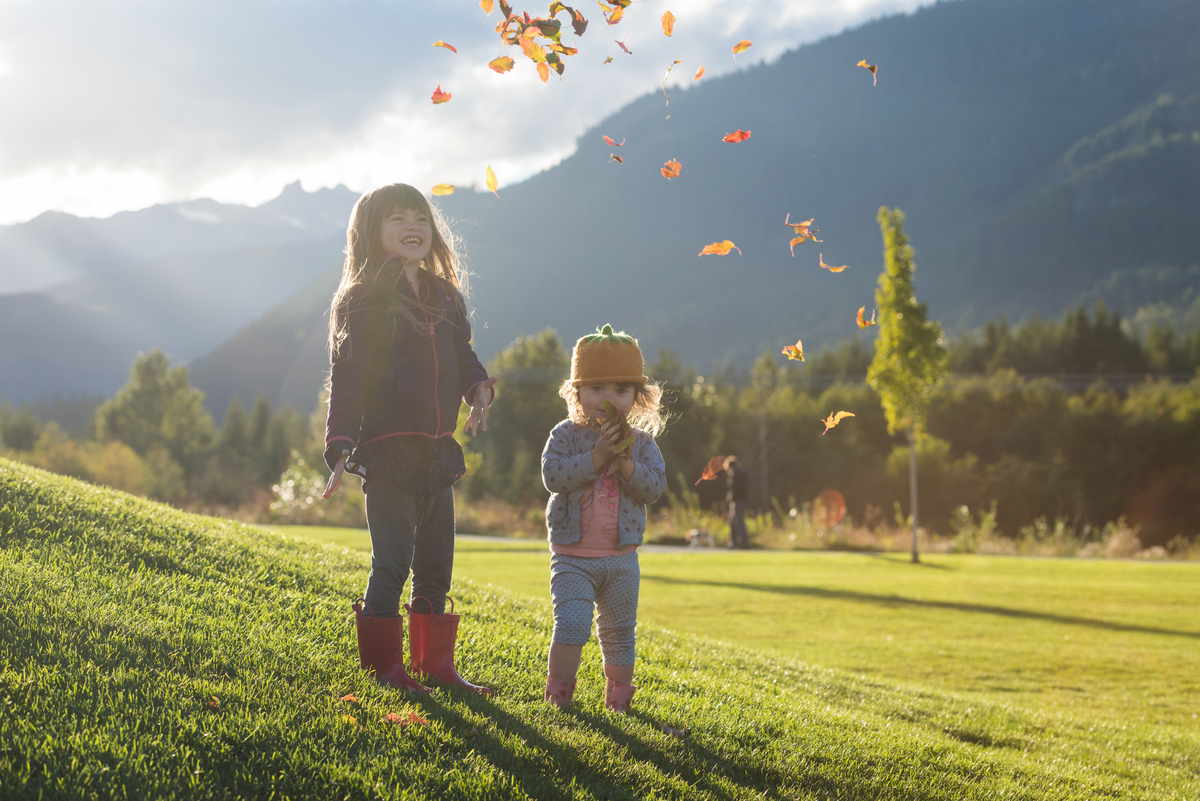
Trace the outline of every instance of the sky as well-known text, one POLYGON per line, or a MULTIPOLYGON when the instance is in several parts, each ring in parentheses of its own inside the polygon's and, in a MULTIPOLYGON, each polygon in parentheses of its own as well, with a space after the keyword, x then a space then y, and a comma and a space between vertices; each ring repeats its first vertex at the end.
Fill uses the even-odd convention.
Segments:
MULTIPOLYGON (((580 50, 545 84, 518 49, 504 46, 495 31, 501 10, 486 15, 476 0, 439 0, 425 4, 392 0, 0 0, 0 225, 26 221, 49 209, 98 218, 159 203, 206 197, 254 206, 277 196, 284 185, 299 179, 306 190, 343 184, 358 192, 399 180, 424 188, 443 182, 481 188, 489 164, 503 188, 569 157, 581 133, 642 94, 661 90, 665 69, 678 58, 666 89, 688 83, 701 65, 706 79, 776 58, 789 49, 883 15, 914 10, 919 0, 646 0, 630 5, 622 22, 608 28, 596 3, 575 3, 591 24, 580 38, 565 23, 564 43, 580 50), (501 54, 513 56, 517 67, 501 76, 485 66, 501 54), (676 18, 673 36, 665 37, 659 18, 669 9, 676 18), (430 96, 439 84, 453 99, 435 106, 430 96), (754 45, 735 60, 730 49, 743 38, 754 45), (439 39, 456 46, 458 54, 431 45, 439 39), (614 40, 622 39, 633 55, 625 54, 614 40)), ((513 9, 544 16, 546 3, 518 3, 513 9)))

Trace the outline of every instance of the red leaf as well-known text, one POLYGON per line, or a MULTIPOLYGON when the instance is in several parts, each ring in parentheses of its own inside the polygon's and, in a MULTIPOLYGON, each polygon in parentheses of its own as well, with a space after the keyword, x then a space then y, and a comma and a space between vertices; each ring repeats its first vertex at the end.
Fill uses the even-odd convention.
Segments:
POLYGON ((751 40, 745 39, 747 40, 742 40, 733 46, 732 50, 733 56, 736 62, 736 55, 743 52, 752 46, 751 40))
POLYGON ((723 138, 723 141, 729 143, 739 143, 751 138, 751 132, 739 129, 734 132, 726 134, 723 138))
MULTIPOLYGON (((625 45, 623 40, 625 37, 621 40, 614 40, 624 52, 631 55, 631 51, 625 45)), ((628 35, 626 33, 626 38, 628 35)))
POLYGON ((701 66, 695 75, 693 80, 697 80, 703 76, 705 72, 705 67, 701 66))
POLYGON ((718 455, 710 458, 704 469, 702 476, 694 483, 698 486, 701 481, 710 480, 715 480, 724 468, 724 456, 718 455))
POLYGON ((441 104, 449 102, 451 98, 451 93, 442 91, 439 84, 437 88, 431 97, 433 104, 441 104))
POLYGON ((873 86, 877 84, 877 65, 868 64, 865 60, 860 60, 856 65, 856 66, 865 68, 870 71, 873 77, 873 86))
POLYGON ((626 140, 623 136, 622 143, 615 143, 615 140, 606 135, 602 135, 602 137, 606 143, 610 146, 614 146, 618 147, 623 146, 626 140))
POLYGON ((679 177, 681 168, 681 163, 675 160, 668 160, 661 169, 662 175, 669 180, 675 177, 679 177))
POLYGON ((435 47, 441 47, 449 50, 457 54, 458 52, 456 48, 442 40, 440 40, 432 44, 435 47))
POLYGON ((697 256, 710 255, 728 255, 732 250, 736 249, 741 254, 740 250, 731 240, 725 240, 722 242, 715 242, 705 247, 697 256))

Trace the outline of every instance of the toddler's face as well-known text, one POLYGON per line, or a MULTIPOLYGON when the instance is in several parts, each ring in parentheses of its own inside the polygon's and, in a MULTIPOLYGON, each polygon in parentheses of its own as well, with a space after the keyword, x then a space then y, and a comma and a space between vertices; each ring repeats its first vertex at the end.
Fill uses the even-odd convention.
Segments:
POLYGON ((429 254, 432 242, 432 222, 426 213, 411 209, 393 209, 392 213, 385 218, 380 229, 381 245, 385 253, 391 256, 399 256, 407 262, 419 261, 429 254))
POLYGON ((612 402, 618 410, 628 413, 632 407, 635 395, 635 389, 633 385, 628 383, 604 382, 597 382, 581 385, 578 390, 580 403, 586 417, 592 421, 602 421, 606 418, 603 409, 603 402, 607 400, 612 402))

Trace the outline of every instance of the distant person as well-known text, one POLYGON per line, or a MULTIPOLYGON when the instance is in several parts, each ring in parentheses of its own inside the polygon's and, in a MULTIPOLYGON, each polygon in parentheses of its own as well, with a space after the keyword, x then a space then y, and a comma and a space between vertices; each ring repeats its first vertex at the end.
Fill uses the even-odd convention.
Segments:
POLYGON ((728 516, 730 527, 730 548, 739 549, 746 549, 750 548, 749 538, 744 519, 745 510, 749 500, 749 483, 748 474, 740 466, 736 456, 728 456, 724 463, 724 469, 727 475, 728 488, 727 492, 728 516))
POLYGON ((640 577, 637 549, 642 542, 646 525, 646 506, 659 498, 666 486, 664 461, 653 437, 664 429, 665 417, 661 407, 662 389, 643 376, 644 362, 637 341, 605 325, 598 333, 580 338, 572 354, 572 373, 558 391, 567 403, 568 418, 553 428, 541 458, 544 485, 552 493, 547 508, 554 629, 549 652, 545 701, 562 709, 571 704, 583 646, 590 638, 594 608, 598 611, 597 630, 607 679, 605 708, 624 715, 634 695, 635 634, 640 577), (617 455, 616 448, 627 438, 620 424, 606 419, 603 403, 609 400, 633 427, 629 459, 617 455))
POLYGON ((464 457, 453 435, 462 401, 472 407, 466 427, 474 435, 487 428, 487 408, 494 396, 494 383, 470 346, 471 332, 464 301, 464 281, 446 224, 418 189, 405 184, 390 184, 363 195, 351 214, 342 280, 331 304, 329 345, 332 365, 324 459, 334 474, 326 494, 334 490, 341 468, 364 479, 367 519, 372 545, 371 567, 364 596, 353 604, 361 667, 374 672, 382 683, 429 693, 405 671, 403 619, 398 614, 402 592, 411 570, 410 661, 413 672, 484 694, 491 690, 465 682, 455 670, 453 658, 459 615, 444 613, 452 573, 455 529, 452 485, 465 474, 464 457))

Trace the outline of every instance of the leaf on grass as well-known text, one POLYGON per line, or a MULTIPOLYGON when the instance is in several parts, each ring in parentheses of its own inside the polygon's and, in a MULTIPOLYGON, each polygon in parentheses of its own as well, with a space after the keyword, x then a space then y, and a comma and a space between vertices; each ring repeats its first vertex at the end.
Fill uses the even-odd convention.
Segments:
POLYGON ((204 708, 210 711, 220 711, 220 704, 219 699, 215 696, 211 696, 210 699, 204 702, 204 708))
POLYGON ((340 698, 341 702, 354 703, 359 703, 359 698, 352 694, 348 694, 340 698))
POLYGON ((802 342, 800 339, 795 344, 786 346, 782 350, 782 354, 786 356, 789 360, 805 361, 802 342))
POLYGON ((701 66, 698 70, 693 79, 693 80, 697 80, 703 76, 705 72, 705 67, 701 66))
POLYGON ((666 99, 666 105, 669 106, 669 96, 667 95, 665 87, 670 73, 676 64, 683 63, 681 60, 675 60, 668 67, 664 75, 664 78, 662 84, 662 89, 664 96, 666 99))
POLYGON ((736 62, 736 55, 745 51, 752 46, 751 40, 746 39, 740 41, 732 47, 733 56, 736 62))
POLYGON ((679 177, 681 168, 681 163, 675 160, 668 160, 661 169, 661 174, 669 180, 675 177, 679 177))
POLYGON ((428 724, 427 720, 418 714, 410 711, 405 715, 394 713, 387 714, 381 721, 393 725, 406 726, 412 724, 428 724))
POLYGON ((723 141, 727 143, 739 143, 751 138, 751 131, 746 131, 739 129, 732 133, 728 133, 723 137, 723 141))
POLYGON ((875 310, 872 311, 871 319, 868 321, 864 319, 865 306, 858 309, 856 320, 860 329, 864 329, 871 326, 876 325, 875 314, 875 310))
POLYGON ((449 102, 451 98, 451 93, 442 91, 439 84, 431 97, 433 104, 441 104, 449 102))
POLYGON ((615 140, 606 135, 602 135, 602 137, 606 143, 610 146, 614 146, 618 147, 623 146, 626 140, 623 136, 622 143, 615 143, 615 140))
POLYGON ((346 725, 357 725, 356 717, 346 714, 340 715, 340 718, 342 723, 346 725))
POLYGON ((440 40, 432 44, 435 47, 441 47, 449 50, 457 54, 458 52, 456 48, 442 40, 440 40))
POLYGON ((613 62, 613 58, 609 55, 602 64, 608 64, 613 62))
POLYGON ((486 14, 490 16, 494 8, 494 0, 480 0, 479 6, 484 10, 486 14))
POLYGON ((660 721, 655 721, 655 728, 663 733, 682 739, 687 737, 687 729, 678 729, 671 727, 660 721))
POLYGON ((713 242, 712 244, 705 246, 698 256, 709 255, 728 255, 732 250, 736 249, 741 254, 740 249, 731 240, 725 240, 721 242, 713 242))
MULTIPOLYGON (((823 258, 823 254, 819 254, 819 264, 821 268, 827 269, 831 272, 835 273, 839 273, 847 269, 849 265, 833 266, 824 263, 823 258)), ((813 240, 817 242, 822 240, 813 240)))
POLYGON ((822 420, 826 427, 822 434, 823 435, 829 430, 837 426, 842 419, 855 416, 854 414, 846 411, 840 411, 830 414, 827 419, 822 420))
POLYGON ((493 170, 489 165, 486 171, 486 187, 498 197, 497 189, 498 185, 497 179, 493 170))
POLYGON ((431 193, 436 196, 452 195, 455 190, 455 185, 446 183, 440 183, 431 188, 431 193))
POLYGON ((693 484, 698 486, 701 481, 711 480, 715 480, 724 467, 724 456, 718 455, 710 458, 704 469, 701 477, 693 484))
POLYGON ((487 66, 499 74, 505 73, 513 69, 515 62, 510 56, 501 56, 489 62, 487 66))
POLYGON ((674 15, 668 10, 662 15, 661 20, 663 31, 666 36, 671 37, 673 32, 673 27, 675 20, 674 15))
POLYGON ((614 40, 617 45, 626 53, 632 55, 631 51, 628 49, 623 40, 628 36, 628 32, 625 37, 622 38, 622 40, 614 40))
POLYGON ((877 84, 877 65, 872 65, 867 63, 866 60, 860 60, 856 65, 856 66, 865 68, 870 71, 873 77, 873 86, 877 84))
POLYGON ((623 158, 614 154, 610 153, 610 159, 620 164, 623 164, 623 158))

